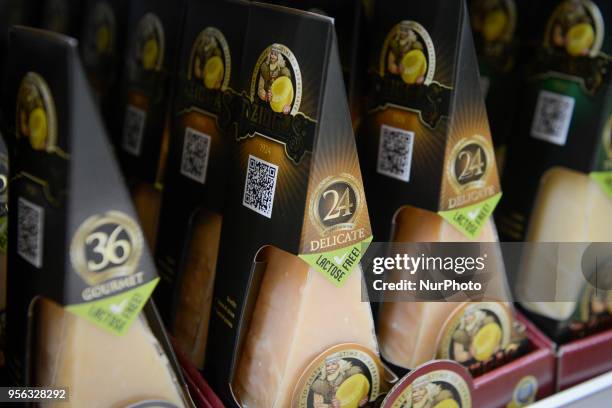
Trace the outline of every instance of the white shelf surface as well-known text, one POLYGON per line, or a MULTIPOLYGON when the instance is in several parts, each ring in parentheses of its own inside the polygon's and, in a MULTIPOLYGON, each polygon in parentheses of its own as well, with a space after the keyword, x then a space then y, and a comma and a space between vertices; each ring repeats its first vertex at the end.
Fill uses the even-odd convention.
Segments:
POLYGON ((585 382, 563 391, 529 406, 531 408, 607 408, 612 407, 612 371, 585 382))

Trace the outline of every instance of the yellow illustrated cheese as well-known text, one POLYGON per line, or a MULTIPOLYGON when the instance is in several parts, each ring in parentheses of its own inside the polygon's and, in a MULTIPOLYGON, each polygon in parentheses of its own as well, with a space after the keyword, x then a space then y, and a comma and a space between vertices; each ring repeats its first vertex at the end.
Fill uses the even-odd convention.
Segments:
POLYGON ((284 107, 292 104, 294 96, 294 91, 291 79, 285 76, 282 76, 273 81, 271 88, 272 96, 270 101, 270 105, 273 111, 278 112, 283 112, 284 107))
POLYGON ((204 69, 204 83, 207 89, 216 89, 220 88, 224 73, 224 67, 222 59, 218 56, 213 56, 207 60, 204 69))
POLYGON ((108 52, 110 47, 111 35, 110 29, 107 25, 103 25, 98 28, 96 35, 96 49, 99 54, 104 54, 108 52))
POLYGON ((498 350, 501 342, 502 334, 501 328, 497 323, 491 322, 479 329, 473 340, 472 346, 474 349, 474 358, 479 361, 486 361, 498 350))
MULTIPOLYGON (((436 357, 437 349, 437 340, 446 321, 462 303, 450 302, 387 302, 380 305, 378 324, 379 342, 382 355, 394 365, 411 369, 436 357)), ((468 242, 466 237, 438 214, 413 207, 406 207, 400 211, 396 219, 394 238, 394 242, 468 242)), ((497 253, 488 254, 487 268, 492 277, 487 287, 486 298, 490 300, 505 302, 509 299, 503 262, 500 249, 497 253)), ((476 241, 481 242, 497 242, 498 238, 493 222, 489 220, 476 241)))
POLYGON ((499 39, 504 32, 508 23, 508 18, 505 12, 500 9, 494 11, 487 14, 485 18, 483 30, 483 36, 486 41, 494 41, 499 39))
POLYGON ((184 269, 183 282, 177 312, 174 323, 173 331, 176 340, 181 348, 190 358, 194 365, 200 369, 203 368, 208 332, 217 258, 221 231, 222 219, 220 215, 208 212, 201 212, 195 222, 184 269))
POLYGON ((48 129, 47 124, 47 118, 44 108, 38 107, 33 109, 30 113, 28 121, 28 125, 30 132, 30 138, 29 138, 31 147, 36 150, 41 150, 45 149, 47 140, 48 129))
POLYGON ((453 399, 446 399, 436 404, 433 408, 460 408, 459 404, 453 399))
POLYGON ((116 336, 101 329, 82 318, 65 311, 60 305, 45 299, 39 299, 37 306, 37 330, 35 348, 35 385, 49 387, 68 387, 70 400, 66 403, 52 402, 41 404, 45 407, 87 407, 96 408, 121 407, 147 400, 159 400, 169 402, 181 408, 185 405, 177 379, 164 352, 148 326, 142 314, 123 336, 116 336))
POLYGON ((417 79, 425 74, 427 67, 427 62, 426 58, 424 54, 421 50, 415 49, 408 52, 403 56, 402 61, 403 71, 402 69, 401 75, 404 82, 408 84, 412 84, 416 83, 417 79))
POLYGON ((232 386, 234 393, 241 404, 250 408, 282 408, 291 406, 292 393, 302 372, 320 353, 333 346, 343 343, 357 343, 377 354, 378 352, 370 306, 367 302, 361 302, 361 289, 362 273, 359 268, 354 271, 342 287, 338 288, 331 283, 319 272, 312 269, 298 257, 272 247, 267 247, 263 256, 267 263, 251 320, 238 361, 232 386))
POLYGON ((355 374, 350 377, 339 386, 335 396, 340 402, 340 406, 343 408, 358 408, 360 401, 367 397, 370 387, 368 379, 362 374, 355 374))
POLYGON ((142 62, 144 70, 152 70, 156 68, 159 50, 157 41, 153 38, 147 40, 143 48, 142 53, 142 62))
POLYGON ((137 182, 131 189, 131 193, 134 205, 139 218, 142 229, 147 243, 151 249, 155 248, 156 238, 161 202, 161 192, 155 188, 152 184, 143 182, 137 182))
POLYGON ((593 27, 588 23, 580 23, 573 26, 568 30, 567 35, 566 49, 569 54, 573 56, 581 56, 588 52, 594 43, 595 35, 593 27))
POLYGON ((573 244, 560 246, 544 244, 534 248, 532 253, 527 248, 517 281, 517 289, 519 300, 528 310, 560 321, 568 319, 574 310, 585 282, 582 272, 582 257, 590 242, 612 242, 612 201, 597 182, 593 180, 586 174, 565 168, 556 167, 547 171, 542 178, 527 234, 527 241, 551 243, 559 242, 564 243, 573 242, 573 244), (555 297, 543 296, 543 292, 552 289, 555 297))

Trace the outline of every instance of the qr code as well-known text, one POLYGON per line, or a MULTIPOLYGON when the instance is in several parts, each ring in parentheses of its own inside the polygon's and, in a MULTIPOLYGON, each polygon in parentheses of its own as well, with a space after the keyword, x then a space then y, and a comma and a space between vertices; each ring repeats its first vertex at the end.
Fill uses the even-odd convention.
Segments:
POLYGON ((146 118, 146 112, 143 110, 130 105, 128 105, 126 112, 123 135, 123 139, 122 146, 124 150, 136 156, 140 155, 143 136, 146 118))
POLYGON ((278 166, 260 159, 251 155, 249 155, 243 200, 243 205, 258 213, 267 217, 271 218, 277 178, 279 169, 278 166))
POLYGON ((18 203, 17 216, 18 220, 17 243, 17 253, 28 262, 38 268, 42 268, 43 242, 44 211, 42 207, 38 206, 23 198, 19 198, 18 203))
POLYGON ((571 97, 547 91, 541 91, 538 98, 531 130, 531 135, 535 138, 559 145, 563 146, 566 142, 575 104, 575 100, 571 97))
POLYGON ((377 165, 377 172, 381 174, 407 182, 410 178, 411 163, 414 139, 414 132, 383 125, 381 129, 377 165))
POLYGON ((185 176, 203 184, 205 183, 211 142, 211 138, 208 134, 201 133, 193 129, 188 127, 185 132, 181 163, 181 173, 185 176))

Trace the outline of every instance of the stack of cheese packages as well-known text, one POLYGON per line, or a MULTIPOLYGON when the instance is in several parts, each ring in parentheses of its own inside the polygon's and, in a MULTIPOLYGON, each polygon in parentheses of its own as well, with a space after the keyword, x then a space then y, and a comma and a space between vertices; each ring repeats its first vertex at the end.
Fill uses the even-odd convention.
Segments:
POLYGON ((464 2, 433 1, 426 4, 400 4, 389 1, 378 1, 375 6, 370 71, 372 84, 366 125, 359 134, 358 143, 374 234, 381 240, 389 239, 399 243, 447 243, 486 242, 494 244, 456 247, 487 258, 486 269, 489 279, 483 290, 475 294, 478 302, 464 293, 456 293, 440 301, 398 301, 381 303, 378 308, 378 332, 382 356, 401 373, 433 359, 453 359, 465 365, 476 375, 510 360, 524 341, 523 329, 515 321, 509 297, 504 267, 495 226, 489 218, 501 195, 487 117, 482 96, 474 91, 479 85, 477 61, 464 2))
POLYGON ((15 210, 9 219, 8 288, 7 328, 8 332, 7 360, 14 381, 21 385, 67 388, 69 402, 48 399, 43 406, 91 406, 98 407, 144 405, 185 407, 191 404, 166 336, 153 306, 148 299, 158 280, 153 264, 94 103, 77 52, 77 42, 71 38, 41 30, 18 28, 11 32, 7 86, 3 90, 3 111, 15 138, 12 144, 11 164, 10 206, 15 210))
POLYGON ((204 374, 227 405, 253 408, 301 406, 361 406, 379 400, 386 389, 386 376, 380 361, 370 305, 361 298, 362 271, 358 263, 372 237, 332 19, 321 15, 274 6, 251 3, 244 44, 239 85, 240 98, 234 100, 234 130, 229 164, 226 208, 222 226, 213 297, 204 374))
POLYGON ((612 296, 608 273, 611 247, 605 243, 612 241, 612 119, 612 83, 610 79, 610 58, 612 48, 606 28, 612 20, 612 5, 605 1, 560 1, 546 12, 543 35, 524 94, 519 136, 509 150, 509 159, 512 163, 504 183, 509 194, 500 217, 501 232, 509 239, 528 241, 516 287, 518 299, 543 329, 557 341, 564 342, 612 327, 612 296))

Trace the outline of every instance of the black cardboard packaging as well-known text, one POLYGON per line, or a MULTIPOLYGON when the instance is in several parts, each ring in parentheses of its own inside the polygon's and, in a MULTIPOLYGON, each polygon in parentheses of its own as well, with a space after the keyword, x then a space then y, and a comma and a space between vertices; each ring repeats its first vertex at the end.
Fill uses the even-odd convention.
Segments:
POLYGON ((119 336, 127 332, 142 310, 152 332, 167 358, 185 404, 189 404, 189 399, 170 345, 152 303, 147 301, 158 280, 151 257, 143 239, 141 230, 91 95, 77 51, 76 41, 68 37, 41 30, 17 28, 10 34, 10 61, 2 99, 7 121, 4 131, 15 138, 15 145, 11 148, 10 201, 15 215, 9 218, 9 270, 16 271, 9 276, 7 328, 11 335, 8 339, 7 355, 13 383, 32 386, 35 374, 34 342, 36 338, 34 324, 39 316, 33 314, 40 298, 45 297, 63 306, 65 313, 75 314, 84 324, 106 336, 119 336))
POLYGON ((114 123, 110 127, 115 138, 116 148, 120 163, 128 182, 149 246, 154 247, 161 196, 161 192, 169 139, 169 120, 176 63, 178 56, 185 9, 185 0, 171 2, 160 0, 134 0, 129 3, 126 46, 120 97, 114 123))
MULTIPOLYGON (((351 274, 361 273, 357 265, 371 236, 349 111, 346 99, 332 20, 315 14, 253 3, 251 7, 242 62, 241 85, 242 96, 234 110, 236 125, 228 175, 230 185, 223 224, 209 331, 214 334, 208 341, 204 375, 227 406, 237 406, 237 400, 231 385, 238 376, 237 367, 251 322, 266 264, 260 261, 264 246, 272 246, 287 252, 283 259, 291 259, 288 269, 297 264, 307 266, 290 253, 296 255, 312 267, 307 273, 316 275, 331 292, 339 290, 351 274)), ((382 371, 372 350, 365 352, 353 345, 331 343, 328 350, 318 350, 312 355, 311 374, 320 370, 326 358, 342 350, 366 356, 376 380, 377 395, 382 371)), ((307 382, 303 392, 309 393, 307 382)), ((300 294, 287 293, 289 298, 300 294)))
POLYGON ((71 36, 79 39, 81 25, 83 0, 43 0, 40 12, 40 28, 71 36))
POLYGON ((202 369, 208 320, 225 199, 231 139, 231 106, 240 96, 235 90, 239 88, 243 44, 249 9, 248 3, 237 0, 217 0, 204 3, 192 0, 188 2, 180 59, 178 63, 168 161, 166 173, 156 251, 156 259, 161 279, 156 295, 164 320, 195 365, 202 369))

